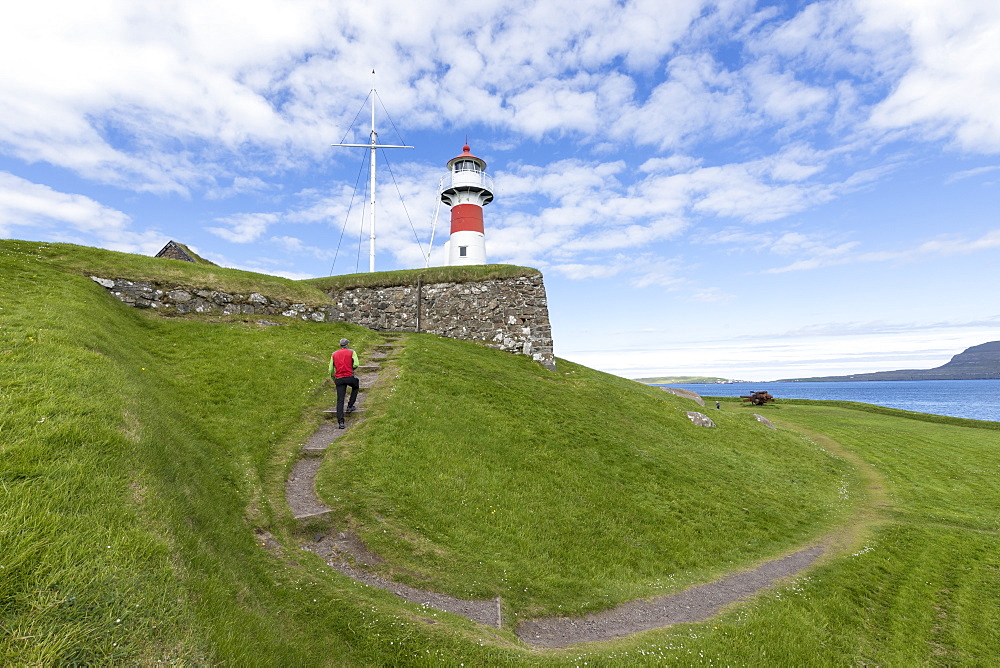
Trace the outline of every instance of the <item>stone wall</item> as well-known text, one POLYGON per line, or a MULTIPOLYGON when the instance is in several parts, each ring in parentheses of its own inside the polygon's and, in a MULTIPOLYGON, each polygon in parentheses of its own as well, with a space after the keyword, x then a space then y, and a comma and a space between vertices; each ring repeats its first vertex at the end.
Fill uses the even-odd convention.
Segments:
POLYGON ((432 283, 413 286, 361 287, 328 292, 341 319, 376 330, 427 332, 451 338, 486 342, 491 347, 528 356, 550 369, 555 369, 551 329, 543 280, 540 275, 534 275, 459 283, 432 283))
POLYGON ((210 313, 256 315, 277 315, 321 322, 344 321, 380 331, 421 331, 452 338, 485 342, 489 347, 529 356, 551 370, 555 368, 553 345, 544 284, 540 274, 460 283, 434 283, 414 286, 360 287, 328 292, 332 303, 324 305, 293 304, 270 298, 259 293, 231 294, 219 291, 158 284, 153 282, 90 277, 120 301, 136 308, 151 308, 166 313, 210 313))
POLYGON ((91 275, 91 279, 107 289, 111 295, 128 305, 139 308, 152 308, 164 312, 185 313, 211 313, 257 315, 280 315, 322 322, 339 320, 335 309, 328 305, 294 304, 273 299, 258 293, 233 294, 212 290, 197 290, 176 286, 166 286, 146 281, 132 281, 124 279, 107 279, 91 275))

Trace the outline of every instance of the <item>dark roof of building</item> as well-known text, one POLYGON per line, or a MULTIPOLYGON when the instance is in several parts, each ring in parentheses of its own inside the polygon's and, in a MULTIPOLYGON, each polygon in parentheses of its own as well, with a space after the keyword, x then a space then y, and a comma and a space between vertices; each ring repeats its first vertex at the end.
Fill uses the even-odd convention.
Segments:
POLYGON ((214 263, 201 257, 184 244, 170 240, 154 257, 180 260, 200 264, 204 264, 218 266, 214 263))

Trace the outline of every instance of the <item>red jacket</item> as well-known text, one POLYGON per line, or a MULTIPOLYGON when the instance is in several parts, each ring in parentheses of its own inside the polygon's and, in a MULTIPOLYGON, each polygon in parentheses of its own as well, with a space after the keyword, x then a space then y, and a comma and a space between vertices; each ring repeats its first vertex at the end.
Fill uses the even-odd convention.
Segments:
POLYGON ((354 376, 354 370, 358 365, 358 359, 355 351, 348 348, 341 348, 332 354, 329 368, 331 375, 335 378, 342 378, 354 376))

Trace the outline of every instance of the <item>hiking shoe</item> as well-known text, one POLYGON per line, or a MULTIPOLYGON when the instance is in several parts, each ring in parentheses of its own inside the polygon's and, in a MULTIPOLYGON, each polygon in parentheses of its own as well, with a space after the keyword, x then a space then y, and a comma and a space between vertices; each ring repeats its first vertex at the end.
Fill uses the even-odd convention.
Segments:
POLYGON ((356 411, 356 408, 353 406, 349 406, 346 408, 346 412, 348 413, 352 413, 356 411))
POLYGON ((340 420, 338 423, 339 430, 340 429, 345 429, 346 427, 345 422, 344 420, 340 420))

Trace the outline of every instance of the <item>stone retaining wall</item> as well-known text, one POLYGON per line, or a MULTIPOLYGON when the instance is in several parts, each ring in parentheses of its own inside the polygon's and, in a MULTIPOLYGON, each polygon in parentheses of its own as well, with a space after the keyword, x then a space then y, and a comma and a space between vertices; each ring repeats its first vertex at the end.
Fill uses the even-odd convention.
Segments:
POLYGON ((336 309, 328 305, 318 305, 294 304, 273 299, 259 293, 233 294, 212 290, 195 290, 183 287, 162 285, 146 281, 132 281, 124 279, 109 279, 93 276, 89 277, 108 290, 111 295, 128 305, 139 308, 152 308, 163 312, 186 313, 212 313, 258 315, 278 315, 322 322, 339 320, 336 309))
POLYGON ((256 315, 279 315, 321 322, 344 321, 381 331, 421 331, 452 338, 485 342, 491 347, 528 356, 550 369, 555 369, 553 345, 544 284, 541 275, 534 275, 460 283, 435 283, 426 285, 352 288, 328 293, 332 303, 324 305, 295 304, 273 299, 259 293, 231 294, 220 291, 163 285, 147 281, 90 277, 121 302, 137 308, 150 308, 167 313, 210 313, 256 315))
POLYGON ((485 342, 491 347, 528 356, 550 369, 554 369, 553 343, 543 280, 540 275, 534 275, 460 283, 435 283, 414 286, 362 287, 328 292, 341 319, 376 330, 405 331, 421 331, 452 338, 485 342))

